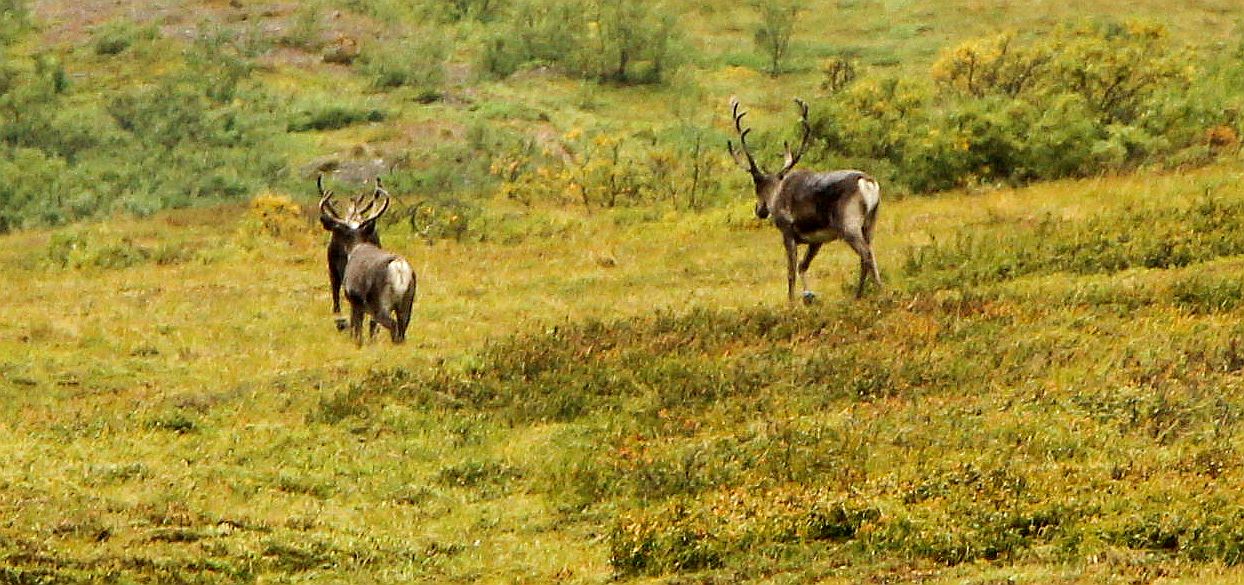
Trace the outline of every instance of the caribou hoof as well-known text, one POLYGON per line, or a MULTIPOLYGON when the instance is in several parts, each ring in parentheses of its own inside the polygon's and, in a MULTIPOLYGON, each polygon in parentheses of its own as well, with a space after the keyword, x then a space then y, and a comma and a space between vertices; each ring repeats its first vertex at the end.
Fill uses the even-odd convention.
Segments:
POLYGON ((809 291, 804 291, 802 295, 802 299, 805 305, 811 305, 815 303, 817 299, 816 293, 809 291))
POLYGON ((342 317, 335 317, 335 326, 338 331, 342 331, 346 330, 348 326, 348 322, 346 318, 342 317))

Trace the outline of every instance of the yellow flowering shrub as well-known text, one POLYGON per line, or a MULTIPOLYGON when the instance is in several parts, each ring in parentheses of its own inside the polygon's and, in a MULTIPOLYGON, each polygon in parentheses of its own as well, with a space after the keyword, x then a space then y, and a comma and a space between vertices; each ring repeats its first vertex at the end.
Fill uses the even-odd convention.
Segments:
POLYGON ((253 236, 260 235, 289 244, 306 245, 312 241, 315 228, 303 214, 302 208, 288 196, 271 192, 263 192, 252 199, 248 207, 247 213, 238 227, 239 239, 244 243, 249 243, 248 247, 252 247, 257 243, 253 236))

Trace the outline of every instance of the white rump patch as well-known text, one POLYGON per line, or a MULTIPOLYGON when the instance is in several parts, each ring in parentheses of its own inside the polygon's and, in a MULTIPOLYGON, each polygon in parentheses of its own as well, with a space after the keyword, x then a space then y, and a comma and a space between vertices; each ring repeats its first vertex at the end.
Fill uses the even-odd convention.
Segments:
POLYGON ((406 260, 399 258, 390 262, 387 267, 388 279, 391 293, 394 298, 399 298, 407 292, 413 283, 413 270, 406 260))
POLYGON ((858 187, 863 197, 868 213, 876 209, 880 201, 880 192, 879 185, 876 181, 864 178, 860 178, 858 183, 858 187))

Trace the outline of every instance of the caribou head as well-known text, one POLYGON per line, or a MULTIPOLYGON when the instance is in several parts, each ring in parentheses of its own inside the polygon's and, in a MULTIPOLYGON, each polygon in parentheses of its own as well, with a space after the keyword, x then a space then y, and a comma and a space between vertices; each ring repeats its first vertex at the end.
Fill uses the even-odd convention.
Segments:
POLYGON ((751 129, 743 127, 742 122, 747 113, 740 111, 740 104, 737 98, 731 98, 731 110, 736 130, 739 136, 740 149, 736 150, 732 141, 727 141, 728 151, 737 164, 750 174, 753 180, 757 199, 755 211, 758 218, 767 219, 771 212, 771 204, 783 181, 806 151, 809 145, 811 130, 808 120, 808 105, 801 99, 795 100, 801 111, 800 120, 803 132, 800 144, 796 151, 791 152, 789 143, 785 143, 785 155, 783 167, 774 173, 768 172, 758 165, 746 141, 751 129))

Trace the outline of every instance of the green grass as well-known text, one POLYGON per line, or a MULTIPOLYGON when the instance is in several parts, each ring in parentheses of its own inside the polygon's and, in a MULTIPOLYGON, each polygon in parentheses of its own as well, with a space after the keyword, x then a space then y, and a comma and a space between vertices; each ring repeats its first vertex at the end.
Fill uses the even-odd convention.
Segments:
MULTIPOLYGON (((725 104, 732 94, 751 104, 758 133, 789 127, 792 95, 817 95, 819 58, 845 53, 876 69, 923 73, 942 48, 1007 27, 1033 34, 1082 17, 1161 17, 1177 36, 1209 48, 1238 45, 1239 6, 1206 1, 1171 12, 1167 3, 1017 3, 842 0, 812 3, 797 34, 792 73, 775 79, 755 70, 748 10, 674 1, 694 56, 670 87, 595 85, 535 69, 498 82, 473 75, 474 43, 489 24, 444 24, 452 41, 442 100, 424 105, 415 89, 375 90, 366 72, 323 62, 301 42, 258 56, 250 79, 279 131, 262 144, 285 168, 268 188, 313 203, 311 163, 402 160, 389 185, 402 207, 451 189, 472 197, 471 238, 428 240, 398 218, 382 227, 385 245, 410 258, 421 283, 408 343, 355 346, 332 326, 321 232, 311 211, 265 219, 240 204, 162 211, 142 220, 115 209, 99 220, 0 235, 0 265, 7 287, 0 317, 0 583, 607 583, 1241 583, 1244 378, 1244 267, 1237 215, 1244 209, 1244 166, 1237 153, 1202 168, 903 198, 887 194, 876 234, 886 289, 851 301, 857 261, 845 245, 829 245, 812 269, 821 304, 788 308, 779 235, 751 215, 751 192, 733 170, 708 210, 687 213, 663 204, 595 211, 495 199, 480 168, 488 149, 518 135, 544 146, 573 129, 658 133, 680 118, 726 132, 725 104)), ((426 17, 402 2, 322 2, 305 14, 212 2, 192 3, 154 20, 87 30, 56 3, 39 4, 44 26, 13 49, 29 57, 46 42, 60 51, 72 86, 66 102, 82 112, 181 68, 179 31, 202 26, 189 10, 226 29, 301 23, 300 39, 380 38, 426 17)))

